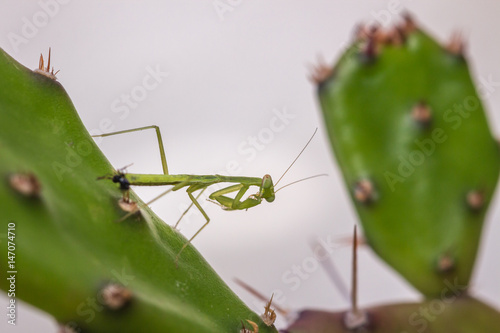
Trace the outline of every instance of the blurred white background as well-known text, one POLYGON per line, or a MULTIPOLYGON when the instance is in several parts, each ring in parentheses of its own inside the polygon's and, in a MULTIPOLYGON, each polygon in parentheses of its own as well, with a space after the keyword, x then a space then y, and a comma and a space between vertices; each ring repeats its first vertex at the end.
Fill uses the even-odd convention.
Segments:
MULTIPOLYGON (((171 173, 228 174, 227 163, 238 164, 238 175, 261 177, 268 172, 276 181, 308 140, 316 127, 320 129, 309 147, 283 180, 282 184, 320 173, 328 173, 329 177, 303 182, 279 192, 274 203, 239 212, 226 212, 211 203, 204 206, 213 221, 193 243, 236 293, 254 310, 261 313, 263 304, 233 282, 235 276, 242 279, 267 295, 276 292, 275 302, 294 310, 307 308, 344 309, 349 304, 329 281, 323 270, 310 265, 310 241, 318 237, 323 239, 349 236, 357 219, 335 164, 316 102, 314 87, 308 80, 309 67, 321 54, 331 63, 350 39, 355 23, 393 20, 404 7, 413 13, 421 25, 443 42, 457 29, 466 35, 471 68, 476 79, 500 81, 498 23, 500 2, 494 1, 330 1, 199 0, 167 1, 29 1, 3 0, 0 4, 0 46, 27 67, 37 68, 40 53, 46 54, 52 46, 52 63, 87 128, 94 134, 111 125, 114 131, 155 124, 161 128, 171 173), (279 112, 293 115, 281 131, 268 137, 270 124, 279 112), (293 267, 304 265, 310 270, 297 287, 283 276, 291 276, 293 267), (166 73, 150 91, 141 88, 150 70, 166 73), (249 137, 260 137, 265 139, 251 155, 249 137), (131 94, 137 98, 128 105, 121 99, 131 94), (40 27, 30 30, 25 22, 37 23, 40 27), (25 39, 12 42, 14 34, 25 39)), ((360 305, 419 300, 419 294, 366 248, 360 251, 360 305)), ((473 293, 500 309, 500 267, 497 255, 500 251, 500 199, 498 194, 489 215, 473 283, 473 293)), ((153 130, 103 139, 99 145, 116 168, 134 163, 127 171, 138 173, 161 173, 161 168, 156 139, 153 130)), ((6 318, 0 320, 0 330, 10 332, 55 332, 55 322, 48 316, 24 304, 18 311, 18 327, 6 325, 6 318)), ((153 208, 167 223, 173 224, 190 201, 183 190, 154 203, 153 208)), ((495 134, 500 133, 500 93, 497 85, 485 101, 495 134)), ((350 277, 350 248, 340 244, 332 256, 347 285, 350 277)), ((200 214, 193 214, 180 225, 184 235, 190 235, 204 223, 200 214)), ((145 201, 163 189, 136 188, 145 201)), ((6 295, 1 293, 0 304, 7 305, 6 295)))

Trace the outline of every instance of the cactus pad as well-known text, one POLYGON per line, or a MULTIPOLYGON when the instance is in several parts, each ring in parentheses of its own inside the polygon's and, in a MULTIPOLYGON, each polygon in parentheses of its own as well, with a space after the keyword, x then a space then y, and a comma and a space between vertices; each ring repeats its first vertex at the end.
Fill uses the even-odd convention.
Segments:
POLYGON ((455 38, 447 48, 440 45, 406 18, 405 24, 387 32, 376 29, 360 29, 358 38, 333 68, 323 67, 315 73, 321 107, 334 152, 362 223, 366 239, 375 252, 427 297, 439 296, 447 282, 457 279, 460 284, 468 286, 475 260, 484 218, 498 179, 500 167, 500 152, 497 141, 492 136, 482 104, 470 76, 461 39, 455 38))

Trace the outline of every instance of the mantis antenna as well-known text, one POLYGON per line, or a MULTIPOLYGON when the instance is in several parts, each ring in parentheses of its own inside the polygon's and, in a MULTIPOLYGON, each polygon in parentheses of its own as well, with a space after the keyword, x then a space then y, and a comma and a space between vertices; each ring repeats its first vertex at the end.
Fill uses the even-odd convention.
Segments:
POLYGON ((293 182, 283 186, 275 191, 276 194, 279 190, 280 190, 291 185, 307 180, 318 177, 324 176, 328 176, 328 174, 319 174, 317 175, 316 175, 304 178, 293 182))
POLYGON ((290 169, 298 159, 310 143, 315 135, 318 129, 317 127, 309 140, 301 151, 298 155, 278 180, 275 185, 276 186, 281 180, 284 176, 290 169))

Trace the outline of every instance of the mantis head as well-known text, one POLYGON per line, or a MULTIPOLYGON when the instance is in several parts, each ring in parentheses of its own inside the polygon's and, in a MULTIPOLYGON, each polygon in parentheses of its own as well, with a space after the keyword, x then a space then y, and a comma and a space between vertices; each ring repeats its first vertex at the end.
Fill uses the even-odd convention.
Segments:
POLYGON ((272 179, 270 175, 266 174, 262 179, 262 182, 259 194, 259 197, 263 198, 268 202, 272 202, 275 200, 275 196, 274 185, 272 179))
MULTIPOLYGON (((263 198, 268 202, 273 202, 275 199, 275 194, 278 190, 275 191, 275 186, 270 175, 266 174, 262 179, 262 184, 261 182, 260 190, 257 194, 250 196, 250 197, 259 201, 260 202, 263 198)), ((279 179, 276 184, 277 185, 281 180, 286 173, 287 173, 310 143, 317 131, 317 128, 311 137, 304 147, 295 159, 285 171, 279 179)), ((285 187, 289 185, 283 186, 285 187)))

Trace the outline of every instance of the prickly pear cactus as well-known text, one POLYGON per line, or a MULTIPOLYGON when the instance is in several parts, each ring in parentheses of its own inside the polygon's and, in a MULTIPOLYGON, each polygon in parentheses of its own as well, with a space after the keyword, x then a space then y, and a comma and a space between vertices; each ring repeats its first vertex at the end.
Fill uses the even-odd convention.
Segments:
MULTIPOLYGON (((97 147, 82 124, 66 92, 50 73, 41 75, 24 67, 0 50, 0 208, 2 215, 0 220, 1 268, 0 288, 6 292, 14 281, 15 299, 21 299, 51 314, 60 324, 66 324, 76 332, 240 332, 243 321, 249 329, 248 319, 258 324, 261 332, 277 332, 273 327, 268 327, 233 294, 193 247, 189 246, 182 254, 178 268, 174 264, 175 257, 186 239, 159 219, 148 207, 142 207, 140 216, 118 223, 114 222, 125 214, 120 208, 118 202, 122 195, 116 185, 110 182, 95 180, 100 176, 113 173, 112 167, 97 147), (9 225, 14 235, 14 257, 8 260, 4 250, 7 246, 7 232, 9 225), (13 282, 4 278, 7 268, 16 272, 13 282)), ((132 193, 134 200, 141 201, 132 193)))
POLYGON ((355 332, 378 333, 411 333, 415 332, 428 333, 469 333, 500 332, 500 314, 490 307, 474 299, 465 297, 456 298, 450 289, 450 298, 443 300, 434 300, 421 303, 412 303, 394 304, 374 307, 363 310, 367 313, 368 322, 365 326, 354 329, 347 328, 345 319, 347 312, 339 312, 333 313, 324 311, 306 310, 299 313, 296 320, 284 333, 342 333, 355 332))
POLYGON ((491 135, 483 108, 469 74, 463 53, 463 41, 455 36, 447 48, 442 47, 415 26, 410 18, 406 16, 404 24, 388 31, 361 28, 354 43, 334 67, 320 65, 312 77, 317 84, 320 103, 335 154, 361 220, 368 244, 373 250, 426 296, 424 302, 385 305, 362 309, 357 308, 355 245, 353 253, 353 268, 352 305, 350 310, 335 313, 312 310, 302 311, 284 333, 327 333, 358 332, 385 333, 440 332, 467 333, 500 332, 500 312, 475 299, 467 293, 485 214, 497 183, 500 165, 500 155, 497 143, 491 135))
POLYGON ((443 47, 422 31, 407 17, 404 24, 387 32, 380 29, 360 29, 357 40, 333 68, 322 66, 314 75, 318 88, 319 100, 334 152, 362 223, 366 239, 373 250, 427 297, 440 297, 447 281, 455 281, 460 285, 468 285, 474 265, 484 218, 498 179, 500 168, 500 149, 490 130, 482 104, 472 81, 463 52, 463 41, 456 36, 447 47, 443 47))

